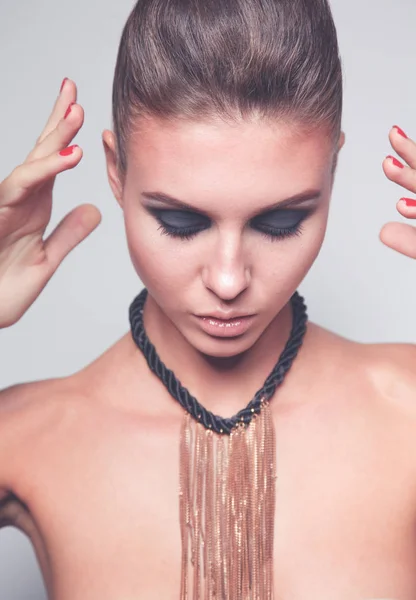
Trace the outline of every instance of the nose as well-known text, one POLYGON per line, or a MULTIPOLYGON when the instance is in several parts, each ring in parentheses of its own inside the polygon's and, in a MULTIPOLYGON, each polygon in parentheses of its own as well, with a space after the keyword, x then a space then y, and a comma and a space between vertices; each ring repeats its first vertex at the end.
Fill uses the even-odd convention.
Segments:
POLYGON ((241 241, 236 235, 233 239, 229 235, 226 239, 218 240, 214 252, 207 256, 203 270, 202 277, 204 285, 220 299, 226 301, 232 300, 239 296, 250 284, 251 276, 250 268, 245 262, 241 241))

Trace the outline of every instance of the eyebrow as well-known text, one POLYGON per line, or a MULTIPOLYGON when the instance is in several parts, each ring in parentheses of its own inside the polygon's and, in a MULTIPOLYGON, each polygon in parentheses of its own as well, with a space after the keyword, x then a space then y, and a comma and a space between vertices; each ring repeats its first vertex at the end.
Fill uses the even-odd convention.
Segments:
MULTIPOLYGON (((297 206, 307 202, 308 201, 318 199, 321 195, 321 190, 317 189, 310 189, 290 197, 262 208, 260 212, 269 212, 273 210, 290 206, 297 206)), ((203 211, 179 199, 173 197, 168 194, 157 192, 142 192, 142 196, 150 200, 154 200, 163 204, 180 208, 185 210, 203 213, 203 211)))

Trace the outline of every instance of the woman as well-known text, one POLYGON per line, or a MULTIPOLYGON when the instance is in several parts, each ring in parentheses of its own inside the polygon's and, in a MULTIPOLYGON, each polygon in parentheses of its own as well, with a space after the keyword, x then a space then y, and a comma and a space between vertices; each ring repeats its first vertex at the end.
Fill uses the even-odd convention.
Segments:
MULTIPOLYGON (((123 31, 114 80, 114 132, 104 131, 103 139, 109 183, 123 211, 131 259, 149 295, 132 304, 132 330, 97 360, 70 377, 15 386, 1 392, 0 451, 1 524, 13 524, 31 536, 50 597, 55 600, 185 598, 394 598, 408 600, 416 595, 413 480, 415 349, 412 345, 369 345, 354 343, 308 322, 296 290, 316 259, 324 238, 338 154, 345 140, 341 131, 342 77, 335 30, 328 5, 323 0, 195 2, 142 0, 135 6, 123 31), (246 428, 220 433, 208 430, 216 415, 229 419, 256 397, 260 398, 246 428), (204 425, 185 415, 179 400, 189 400, 179 382, 200 402, 204 425)), ((0 326, 13 326, 35 300, 67 254, 95 229, 101 217, 91 205, 75 209, 46 240, 55 175, 79 164, 83 150, 69 145, 84 122, 75 82, 66 79, 47 125, 26 161, 1 183, 0 326)), ((397 126, 390 131, 390 141, 404 165, 389 157, 382 163, 388 178, 415 193, 416 146, 397 126)), ((388 224, 380 233, 383 243, 416 259, 414 227, 388 224)), ((410 219, 416 216, 410 200, 398 203, 399 212, 410 219)))

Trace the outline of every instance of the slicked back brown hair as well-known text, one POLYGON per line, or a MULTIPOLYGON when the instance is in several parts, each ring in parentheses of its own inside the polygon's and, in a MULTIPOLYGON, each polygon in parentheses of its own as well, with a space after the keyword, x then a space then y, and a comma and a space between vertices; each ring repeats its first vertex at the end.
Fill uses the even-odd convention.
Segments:
POLYGON ((342 70, 336 31, 328 0, 137 0, 123 29, 116 63, 112 97, 113 127, 116 139, 119 174, 123 179, 127 169, 127 148, 130 137, 148 117, 170 120, 207 121, 218 118, 231 122, 255 117, 292 123, 311 130, 324 127, 335 144, 341 129, 343 89, 342 70))

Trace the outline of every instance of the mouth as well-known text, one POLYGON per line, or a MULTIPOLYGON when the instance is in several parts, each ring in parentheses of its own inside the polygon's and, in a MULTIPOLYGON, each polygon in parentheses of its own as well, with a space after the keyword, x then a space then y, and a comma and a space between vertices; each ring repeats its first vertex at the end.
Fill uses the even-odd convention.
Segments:
POLYGON ((195 316, 202 318, 212 319, 212 320, 228 322, 237 319, 241 319, 251 317, 255 315, 253 313, 245 314, 237 313, 234 311, 225 312, 223 311, 215 311, 208 314, 198 314, 195 316))
POLYGON ((215 315, 209 315, 207 316, 198 316, 196 317, 200 323, 201 328, 207 333, 215 337, 234 337, 242 335, 247 332, 253 322, 255 315, 247 315, 235 316, 227 318, 220 318, 215 315))

